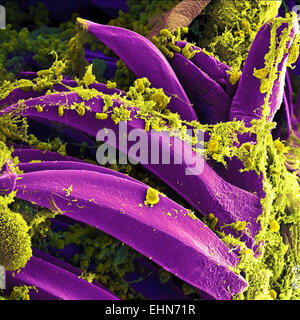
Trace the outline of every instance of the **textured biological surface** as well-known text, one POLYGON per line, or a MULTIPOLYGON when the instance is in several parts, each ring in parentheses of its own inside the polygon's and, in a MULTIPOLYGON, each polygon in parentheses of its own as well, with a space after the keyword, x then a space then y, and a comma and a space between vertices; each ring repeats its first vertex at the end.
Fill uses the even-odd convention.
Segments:
POLYGON ((0 31, 0 264, 6 268, 7 288, 0 291, 0 300, 81 300, 201 299, 230 300, 300 300, 299 272, 300 258, 300 134, 299 55, 300 33, 297 17, 291 7, 297 2, 222 0, 166 1, 153 0, 75 1, 73 7, 46 0, 19 5, 16 1, 6 1, 8 27, 0 31), (103 131, 107 134, 114 132, 115 140, 108 140, 107 157, 113 155, 117 160, 100 164, 98 155, 105 145, 100 136, 103 131), (154 142, 163 150, 168 149, 173 162, 166 164, 161 159, 155 160, 154 142), (138 148, 134 139, 125 140, 135 130, 143 133, 140 143, 147 145, 146 149, 138 148), (200 173, 191 166, 195 162, 202 165, 200 173), (204 139, 190 133, 201 132, 204 139))

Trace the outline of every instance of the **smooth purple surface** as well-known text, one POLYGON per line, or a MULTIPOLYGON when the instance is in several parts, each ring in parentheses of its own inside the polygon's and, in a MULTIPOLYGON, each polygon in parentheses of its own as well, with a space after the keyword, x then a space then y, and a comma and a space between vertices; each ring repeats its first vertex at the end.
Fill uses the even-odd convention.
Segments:
POLYGON ((2 174, 4 175, 0 175, 0 195, 2 194, 7 195, 11 193, 14 189, 17 177, 16 174, 2 174))
MULTIPOLYGON (((25 173, 34 172, 46 170, 70 170, 91 171, 96 172, 104 174, 111 175, 118 177, 137 183, 141 183, 141 182, 128 176, 121 173, 117 172, 104 167, 81 162, 63 161, 44 161, 40 163, 21 163, 17 166, 25 173)), ((1 176, 0 179, 1 182, 1 176)))
MULTIPOLYGON (((147 77, 151 83, 153 87, 159 88, 163 88, 165 93, 172 98, 169 105, 170 110, 179 113, 183 119, 188 121, 197 120, 197 117, 187 96, 170 65, 167 60, 157 47, 144 37, 132 31, 118 27, 98 24, 83 19, 83 24, 88 26, 88 31, 95 36, 98 40, 102 42, 118 55, 135 74, 138 78, 147 77)), ((80 25, 82 20, 79 20, 80 25)))
MULTIPOLYGON (((252 119, 259 118, 261 115, 261 107, 263 106, 266 93, 262 94, 260 91, 261 80, 253 76, 254 68, 259 69, 264 68, 265 64, 264 57, 269 52, 271 23, 267 23, 259 30, 253 42, 244 66, 243 70, 237 91, 233 99, 230 112, 230 120, 236 119, 239 120, 245 120, 246 124, 249 124, 252 119)), ((286 66, 288 54, 285 54, 282 62, 279 64, 278 69, 281 73, 280 79, 275 82, 270 100, 270 112, 269 119, 272 120, 276 112, 279 108, 282 102, 285 80, 286 66)), ((291 33, 291 40, 286 48, 290 48, 294 36, 299 27, 296 20, 291 33)), ((277 39, 278 41, 283 30, 288 26, 285 22, 277 29, 277 39)))
MULTIPOLYGON (((210 78, 214 80, 223 87, 230 96, 232 96, 235 90, 236 85, 231 85, 229 80, 230 76, 228 72, 232 69, 225 64, 217 60, 212 56, 205 54, 202 49, 194 45, 190 48, 201 52, 196 53, 191 60, 200 70, 207 74, 210 78)), ((175 42, 175 44, 181 48, 185 47, 187 43, 186 41, 175 42)))
POLYGON ((42 258, 33 256, 29 261, 24 269, 14 275, 12 272, 7 272, 7 289, 9 289, 16 285, 22 285, 35 286, 38 290, 38 294, 33 291, 30 294, 31 299, 61 300, 115 300, 119 299, 105 289, 90 283, 83 279, 79 279, 78 274, 77 275, 70 271, 73 267, 69 265, 69 270, 61 267, 66 265, 63 261, 53 265, 53 261, 58 262, 58 259, 48 256, 47 262, 45 258, 48 255, 41 253, 42 258))
POLYGON ((87 173, 73 170, 58 171, 53 170, 22 174, 17 181, 17 197, 28 201, 32 201, 49 209, 58 208, 67 216, 95 227, 119 239, 159 264, 167 270, 218 299, 230 299, 231 296, 227 289, 228 284, 233 294, 241 291, 247 285, 244 280, 229 270, 227 266, 234 267, 239 260, 214 233, 200 221, 191 219, 184 208, 164 197, 160 197, 160 201, 154 208, 148 208, 142 204, 146 195, 147 187, 121 178, 94 172, 87 173), (65 190, 73 185, 73 190, 68 197, 65 190), (213 279, 223 279, 220 283, 213 279), (171 217, 166 214, 171 211, 171 217))
POLYGON ((15 148, 13 152, 13 156, 18 158, 21 163, 28 163, 32 161, 69 161, 80 162, 85 163, 81 160, 68 156, 64 156, 54 152, 37 150, 35 149, 26 148, 26 149, 22 147, 23 148, 15 148))
POLYGON ((171 65, 189 98, 199 118, 201 123, 213 123, 224 122, 228 120, 231 103, 231 98, 226 94, 224 90, 216 81, 211 78, 203 71, 181 54, 175 53, 174 58, 169 61, 171 65))
POLYGON ((235 157, 227 161, 227 167, 221 166, 214 161, 210 161, 209 163, 213 169, 218 174, 225 180, 230 183, 232 183, 237 187, 252 193, 256 193, 259 197, 264 197, 265 195, 263 191, 262 175, 259 176, 255 171, 243 172, 242 174, 239 170, 244 168, 243 163, 237 158, 235 157))
MULTIPOLYGON (((190 166, 186 163, 195 163, 195 159, 201 162, 195 155, 191 156, 191 151, 189 159, 182 159, 182 165, 175 165, 174 162, 167 165, 159 164, 144 164, 145 168, 160 178, 197 210, 205 214, 214 213, 221 223, 231 223, 237 220, 245 220, 251 223, 250 230, 252 235, 255 235, 260 228, 256 218, 261 214, 261 205, 258 197, 250 193, 236 187, 226 182, 217 175, 202 159, 203 167, 202 173, 195 175, 186 175, 186 169, 190 166)), ((119 138, 119 128, 115 125, 111 119, 103 120, 96 120, 94 111, 101 112, 103 105, 101 96, 85 102, 90 106, 92 111, 86 113, 85 117, 78 116, 76 111, 69 110, 65 110, 63 118, 57 115, 57 109, 56 105, 64 105, 82 101, 76 93, 58 94, 33 99, 25 102, 26 107, 22 112, 24 116, 34 116, 44 118, 66 124, 71 127, 76 128, 92 136, 96 136, 98 131, 102 128, 112 128, 119 138), (39 114, 34 106, 38 104, 44 106, 44 111, 39 114)), ((143 120, 136 119, 132 116, 133 121, 128 121, 128 130, 139 128, 144 128, 143 120)), ((127 154, 130 146, 129 142, 127 148, 122 144, 116 146, 123 152, 127 154)), ((17 104, 1 111, 0 113, 8 113, 17 108, 17 104)), ((174 143, 171 143, 171 157, 179 157, 174 150, 174 143)), ((160 141, 160 145, 167 143, 164 139, 170 139, 166 133, 160 141)), ((159 139, 158 135, 152 134, 152 139, 159 139)), ((188 151, 190 147, 185 143, 184 146, 188 151)), ((148 132, 149 145, 150 145, 151 136, 148 132)), ((172 137, 171 142, 175 140, 172 137)))

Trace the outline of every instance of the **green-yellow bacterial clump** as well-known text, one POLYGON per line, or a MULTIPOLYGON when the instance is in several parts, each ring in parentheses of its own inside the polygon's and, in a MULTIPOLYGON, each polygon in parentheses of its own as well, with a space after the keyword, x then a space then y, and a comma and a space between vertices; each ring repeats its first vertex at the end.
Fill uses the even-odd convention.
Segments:
POLYGON ((234 85, 239 81, 241 74, 241 72, 237 70, 234 69, 230 71, 230 75, 229 80, 232 85, 234 85))
POLYGON ((157 36, 153 36, 152 41, 158 48, 167 58, 172 59, 174 58, 174 54, 172 51, 177 52, 175 53, 180 53, 185 57, 190 60, 201 50, 196 50, 191 43, 187 43, 183 48, 181 48, 175 44, 177 42, 182 40, 182 36, 186 34, 188 32, 188 28, 184 27, 185 28, 178 28, 172 33, 167 29, 163 29, 161 30, 159 35, 157 36))
MULTIPOLYGON (((0 223, 1 227, 0 234, 0 264, 4 266, 8 271, 17 270, 25 267, 28 261, 32 257, 31 243, 31 239, 29 233, 28 234, 29 229, 28 225, 20 214, 12 212, 7 209, 3 211, 5 207, 4 205, 0 204, 1 211, 0 218, 0 223)), ((4 201, 1 198, 0 201, 4 201)))
POLYGON ((158 204, 160 200, 159 197, 159 192, 156 190, 152 188, 148 188, 147 190, 145 204, 146 206, 149 205, 152 207, 157 204, 158 204))
MULTIPOLYGON (((0 265, 2 265, 8 270, 13 271, 25 267, 27 262, 32 255, 31 244, 31 238, 29 234, 29 226, 23 218, 21 214, 13 212, 9 209, 9 205, 14 201, 14 193, 4 196, 0 196, 0 265)), ((8 149, 4 143, 0 141, 0 169, 7 161, 11 161, 12 165, 18 163, 11 158, 11 150, 8 149)), ((13 166, 11 169, 14 170, 13 166)))
POLYGON ((200 48, 205 48, 211 54, 221 61, 240 71, 248 53, 251 45, 258 31, 263 24, 276 17, 278 10, 281 5, 281 1, 266 1, 254 0, 250 1, 238 0, 212 0, 198 17, 194 21, 190 27, 190 35, 200 48))
MULTIPOLYGON (((0 264, 10 271, 18 270, 25 267, 32 255, 32 244, 31 239, 34 234, 39 232, 43 237, 47 233, 48 223, 48 218, 52 218, 56 215, 46 210, 31 214, 26 213, 21 210, 20 213, 14 212, 19 210, 20 208, 14 198, 15 196, 15 191, 7 195, 0 195, 0 264)), ((12 150, 8 149, 4 143, 0 140, 0 168, 3 168, 4 164, 8 163, 12 172, 21 173, 18 167, 18 159, 11 156, 12 150)))
POLYGON ((9 299, 7 300, 30 300, 30 296, 29 294, 30 290, 34 290, 37 292, 39 291, 33 286, 29 286, 23 285, 25 286, 14 286, 9 296, 9 299))

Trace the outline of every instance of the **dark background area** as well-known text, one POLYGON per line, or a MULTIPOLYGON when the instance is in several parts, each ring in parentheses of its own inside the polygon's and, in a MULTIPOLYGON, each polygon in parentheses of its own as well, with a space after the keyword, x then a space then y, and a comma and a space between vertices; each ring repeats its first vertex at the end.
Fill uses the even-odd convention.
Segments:
MULTIPOLYGON (((30 6, 41 3, 48 9, 50 21, 48 26, 57 26, 59 23, 71 20, 73 13, 77 13, 82 17, 89 20, 100 22, 104 24, 108 22, 110 19, 118 16, 119 7, 126 10, 126 6, 125 1, 119 0, 102 0, 98 1, 86 0, 43 0, 39 1, 35 0, 0 0, 0 4, 7 7, 7 11, 12 4, 17 5, 20 11, 27 13, 30 6)), ((18 25, 18 27, 26 27, 30 29, 30 23, 28 18, 29 26, 25 21, 24 25, 18 25)), ((10 20, 10 14, 7 13, 7 24, 13 24, 10 20)))

